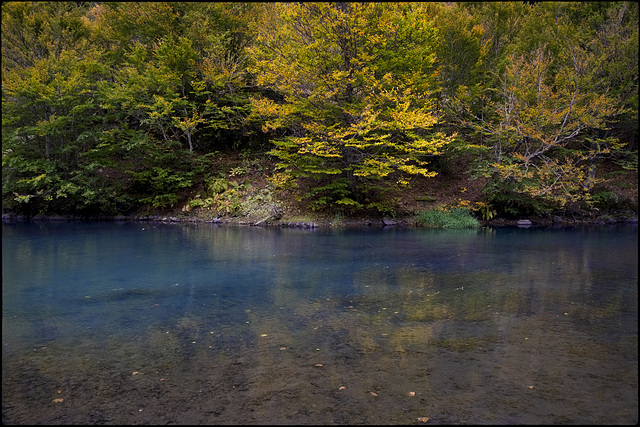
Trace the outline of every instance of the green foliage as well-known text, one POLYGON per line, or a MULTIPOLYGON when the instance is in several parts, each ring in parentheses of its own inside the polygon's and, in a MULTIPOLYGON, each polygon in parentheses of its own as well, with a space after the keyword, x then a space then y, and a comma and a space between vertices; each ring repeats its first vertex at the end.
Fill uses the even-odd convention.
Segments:
POLYGON ((230 184, 228 180, 224 178, 211 178, 206 181, 206 188, 209 194, 214 195, 219 194, 225 192, 229 188, 230 184))
POLYGON ((174 206, 179 200, 177 193, 182 189, 192 187, 193 172, 182 172, 156 166, 150 169, 146 169, 132 174, 132 179, 135 187, 144 194, 148 194, 148 196, 140 198, 143 203, 147 203, 157 208, 164 208, 174 206))
POLYGON ((349 184, 346 178, 340 178, 330 181, 325 181, 324 185, 317 185, 310 187, 309 191, 303 195, 309 200, 309 205, 313 211, 322 211, 334 206, 339 205, 339 209, 342 211, 352 212, 363 206, 350 197, 349 184))
MULTIPOLYGON (((487 30, 480 24, 480 20, 477 14, 473 14, 463 5, 450 5, 435 2, 428 5, 429 11, 435 18, 434 22, 440 36, 440 42, 437 46, 436 62, 438 69, 438 79, 440 87, 440 99, 445 100, 454 96, 460 86, 473 89, 478 87, 481 83, 483 75, 486 71, 485 63, 496 56, 487 56, 493 40, 486 37, 487 30)), ((449 106, 445 103, 441 103, 444 110, 449 106)))
POLYGON ((616 195, 614 192, 607 190, 596 190, 587 203, 591 207, 593 207, 599 210, 601 214, 609 214, 622 211, 633 212, 637 210, 637 200, 630 200, 629 198, 616 195))
POLYGON ((592 195, 591 199, 594 205, 598 208, 604 211, 609 211, 611 207, 612 207, 618 203, 618 197, 616 194, 609 191, 599 191, 592 195))
POLYGON ((602 192, 596 172, 599 161, 610 159, 629 172, 637 171, 638 83, 638 3, 620 2, 322 3, 2 2, 2 208, 32 215, 39 213, 114 214, 149 208, 170 209, 183 202, 205 180, 205 196, 190 199, 187 205, 234 215, 250 212, 247 201, 272 207, 271 192, 262 193, 236 181, 261 168, 265 156, 275 157, 279 167, 269 180, 279 191, 300 193, 310 208, 321 211, 397 213, 395 192, 408 186, 412 177, 445 173, 449 158, 472 154, 471 176, 487 179, 483 204, 475 210, 485 219, 498 215, 544 214, 577 202, 603 209, 627 206, 630 202, 602 192), (241 163, 213 170, 221 151, 247 149, 254 154, 242 156, 241 163))
POLYGON ((35 66, 38 61, 45 60, 59 56, 64 50, 84 50, 88 44, 88 39, 90 32, 83 19, 87 12, 87 6, 77 2, 2 2, 2 75, 35 66))
POLYGON ((637 153, 628 152, 624 154, 626 155, 619 156, 614 159, 614 162, 620 166, 625 170, 630 171, 638 171, 638 157, 637 153))
POLYGON ((187 202, 188 209, 198 208, 218 216, 230 216, 241 215, 253 220, 262 220, 280 216, 280 211, 270 188, 257 189, 248 183, 242 183, 221 177, 205 179, 205 194, 200 194, 187 202))
MULTIPOLYGON (((238 59, 243 47, 236 45, 229 39, 215 41, 219 28, 233 29, 234 39, 239 40, 246 31, 241 29, 244 16, 218 12, 213 27, 203 27, 196 44, 190 36, 193 28, 188 22, 201 7, 195 4, 131 3, 84 4, 45 2, 9 2, 2 5, 3 155, 3 206, 32 212, 76 212, 113 213, 133 211, 145 204, 158 208, 170 208, 181 199, 180 193, 191 186, 195 176, 207 173, 207 153, 175 161, 184 156, 180 146, 186 146, 192 153, 198 146, 198 136, 209 137, 220 128, 232 139, 242 123, 249 102, 244 92, 243 63, 237 62, 231 77, 226 69, 215 68, 231 51, 238 59), (182 16, 173 7, 189 9, 182 16)), ((236 6, 221 7, 217 5, 205 7, 227 12, 236 6)))
POLYGON ((195 198, 188 201, 187 205, 191 208, 200 207, 212 212, 217 215, 233 215, 241 212, 245 191, 251 186, 246 186, 235 181, 230 181, 225 178, 210 178, 205 181, 205 186, 206 192, 204 196, 199 194, 195 198))
POLYGON ((477 202, 474 210, 479 213, 483 220, 491 220, 496 217, 497 213, 493 205, 482 202, 477 202))
POLYGON ((426 211, 423 212, 418 215, 416 220, 418 225, 429 227, 454 229, 475 228, 479 227, 478 221, 469 213, 468 209, 459 208, 449 209, 440 208, 426 211))
POLYGON ((497 179, 488 182, 483 191, 484 196, 487 201, 487 205, 491 207, 491 211, 495 212, 494 216, 503 216, 509 218, 525 215, 542 215, 547 214, 564 206, 540 197, 532 197, 527 195, 521 188, 525 183, 514 180, 498 180, 497 179))
POLYGON ((242 206, 242 211, 244 215, 250 219, 261 221, 268 219, 276 219, 280 218, 282 214, 277 202, 271 189, 269 188, 265 188, 261 189, 250 190, 250 192, 244 199, 242 206))

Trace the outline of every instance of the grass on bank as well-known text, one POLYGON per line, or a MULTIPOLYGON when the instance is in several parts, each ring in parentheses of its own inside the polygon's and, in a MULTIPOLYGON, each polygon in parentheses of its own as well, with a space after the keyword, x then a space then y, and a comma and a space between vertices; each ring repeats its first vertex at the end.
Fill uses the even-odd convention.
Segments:
POLYGON ((469 228, 476 228, 480 226, 479 222, 471 215, 467 209, 461 208, 455 208, 449 210, 439 209, 435 209, 422 212, 416 218, 417 225, 436 228, 460 229, 469 228))

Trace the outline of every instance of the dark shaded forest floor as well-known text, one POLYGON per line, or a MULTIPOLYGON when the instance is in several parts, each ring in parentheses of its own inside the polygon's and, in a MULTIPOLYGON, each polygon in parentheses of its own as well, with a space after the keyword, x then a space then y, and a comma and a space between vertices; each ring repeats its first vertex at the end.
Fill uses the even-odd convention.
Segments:
MULTIPOLYGON (((283 216, 277 220, 270 221, 271 224, 292 225, 312 222, 319 225, 341 225, 382 224, 382 217, 408 225, 415 225, 415 217, 421 212, 440 207, 468 206, 473 210, 483 199, 483 190, 487 182, 487 178, 472 179, 469 171, 472 158, 468 156, 445 160, 437 165, 439 172, 434 178, 427 178, 419 176, 412 178, 411 185, 398 194, 399 201, 395 216, 375 214, 350 216, 338 211, 317 212, 307 208, 305 200, 299 200, 299 195, 306 192, 306 188, 299 188, 294 191, 277 192, 277 200, 283 216)), ((621 222, 633 222, 638 217, 638 171, 626 170, 612 162, 602 162, 598 167, 596 176, 603 180, 594 188, 594 192, 610 194, 610 204, 605 209, 587 208, 569 205, 564 210, 550 213, 544 216, 509 217, 498 215, 490 220, 485 220, 476 212, 478 218, 482 224, 516 224, 518 219, 529 218, 534 224, 547 225, 555 222, 599 224, 621 222)), ((259 161, 260 168, 249 168, 247 174, 237 177, 238 182, 251 183, 254 187, 263 188, 269 185, 267 177, 275 168, 275 164, 259 161)), ((220 169, 235 169, 248 162, 235 156, 228 156, 221 159, 220 169)), ((247 223, 246 219, 239 217, 222 221, 236 223, 247 223)), ((192 212, 187 215, 192 219, 199 217, 204 212, 192 212)), ((180 217, 186 214, 176 210, 170 214, 180 217)))
MULTIPOLYGON (((434 208, 464 206, 469 207, 482 225, 515 225, 519 219, 530 219, 534 225, 546 226, 554 224, 609 224, 623 222, 637 222, 638 212, 638 171, 624 169, 612 161, 602 162, 598 165, 596 176, 601 180, 594 188, 592 194, 606 194, 607 205, 600 202, 600 208, 574 205, 567 205, 564 210, 552 212, 542 216, 524 216, 517 217, 498 214, 489 220, 483 218, 474 209, 478 202, 484 201, 483 192, 487 178, 472 179, 469 172, 472 159, 468 156, 441 161, 436 165, 439 172, 435 177, 427 178, 419 176, 412 179, 411 184, 396 195, 398 204, 395 213, 391 215, 376 213, 350 215, 332 207, 322 212, 312 210, 308 206, 308 200, 299 197, 307 191, 303 186, 293 190, 274 190, 268 179, 276 169, 275 162, 265 160, 263 155, 245 156, 234 152, 217 156, 211 165, 211 172, 243 186, 252 187, 251 194, 268 188, 273 197, 273 204, 278 207, 279 215, 275 217, 257 219, 246 215, 222 215, 213 209, 187 208, 187 202, 196 195, 207 193, 203 185, 184 192, 180 203, 173 208, 164 210, 150 209, 143 213, 117 217, 79 218, 66 215, 45 217, 36 215, 35 220, 62 220, 105 219, 186 222, 211 222, 244 225, 317 226, 383 225, 383 221, 407 225, 415 225, 417 214, 434 208)), ((2 220, 24 219, 6 213, 2 220)))

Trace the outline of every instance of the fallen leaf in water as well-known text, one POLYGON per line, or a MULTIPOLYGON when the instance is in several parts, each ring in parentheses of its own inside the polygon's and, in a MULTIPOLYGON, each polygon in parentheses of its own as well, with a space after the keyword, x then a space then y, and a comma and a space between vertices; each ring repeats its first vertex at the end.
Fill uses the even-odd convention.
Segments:
POLYGON ((374 392, 369 392, 370 395, 376 397, 378 396, 378 394, 374 392))
POLYGON ((133 370, 132 375, 136 375, 140 372, 137 371, 134 371, 133 370))
POLYGON ((62 398, 56 398, 55 400, 54 398, 52 402, 55 403, 61 403, 65 400, 62 398))
POLYGON ((266 337, 269 335, 267 334, 261 334, 261 337, 266 337))
POLYGON ((420 422, 421 422, 425 423, 429 421, 429 417, 420 417, 416 419, 420 422))
POLYGON ((318 364, 314 364, 314 367, 323 367, 323 364, 317 363, 318 364))
POLYGON ((415 396, 415 392, 408 392, 407 391, 406 396, 411 397, 415 396))

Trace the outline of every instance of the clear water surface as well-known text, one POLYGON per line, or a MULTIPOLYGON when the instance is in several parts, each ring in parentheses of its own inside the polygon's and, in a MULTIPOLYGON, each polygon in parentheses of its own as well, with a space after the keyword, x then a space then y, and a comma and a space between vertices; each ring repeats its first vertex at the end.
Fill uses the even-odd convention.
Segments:
POLYGON ((638 234, 636 225, 592 228, 548 229, 489 228, 459 231, 416 229, 298 229, 223 227, 207 224, 85 223, 33 223, 2 225, 2 421, 7 424, 421 424, 428 416, 430 424, 625 424, 638 422, 638 234))

